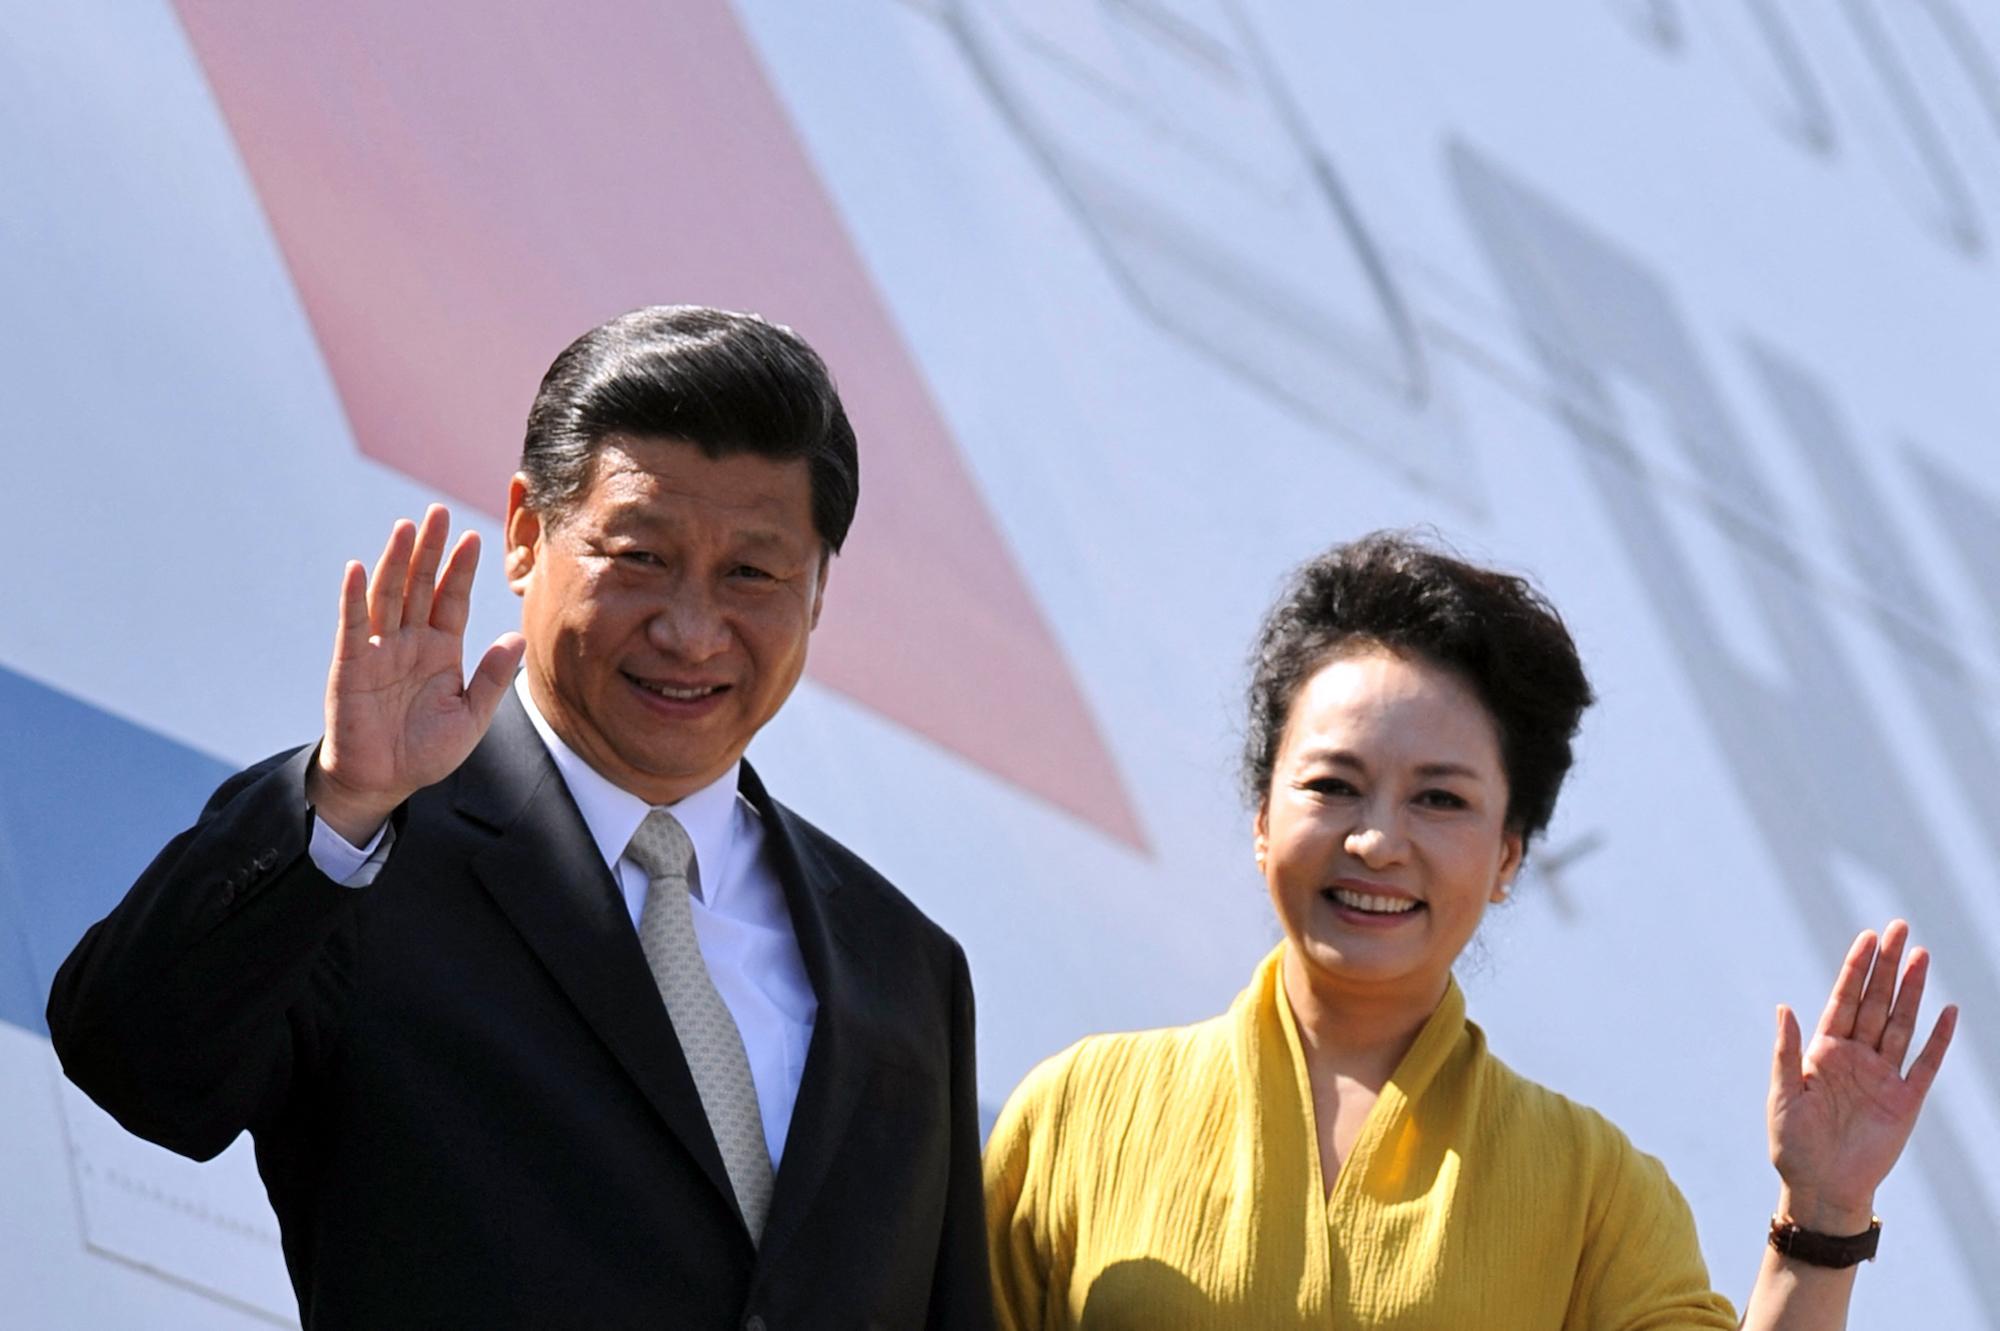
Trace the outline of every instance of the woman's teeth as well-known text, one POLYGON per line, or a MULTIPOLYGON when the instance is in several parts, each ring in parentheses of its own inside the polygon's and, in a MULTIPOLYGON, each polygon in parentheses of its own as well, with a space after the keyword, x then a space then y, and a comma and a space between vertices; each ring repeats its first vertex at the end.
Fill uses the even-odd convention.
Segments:
POLYGON ((1349 908, 1371 913, 1398 914, 1413 910, 1421 904, 1413 899, 1360 893, 1352 890, 1336 889, 1330 894, 1336 902, 1349 908))

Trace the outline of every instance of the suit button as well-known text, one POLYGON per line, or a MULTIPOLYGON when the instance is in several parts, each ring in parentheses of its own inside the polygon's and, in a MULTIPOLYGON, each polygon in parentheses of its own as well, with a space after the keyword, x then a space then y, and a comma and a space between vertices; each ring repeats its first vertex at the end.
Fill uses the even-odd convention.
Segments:
POLYGON ((752 1314, 743 1324, 743 1331, 766 1331, 766 1323, 761 1316, 752 1314))

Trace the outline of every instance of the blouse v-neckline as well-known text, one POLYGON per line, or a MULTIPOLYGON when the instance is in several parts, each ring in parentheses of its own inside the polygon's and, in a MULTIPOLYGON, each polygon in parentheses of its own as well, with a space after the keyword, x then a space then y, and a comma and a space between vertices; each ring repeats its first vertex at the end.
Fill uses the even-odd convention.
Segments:
POLYGON ((1277 1088, 1264 1079, 1282 1080, 1281 1073, 1290 1071, 1289 1094, 1259 1099, 1259 1103, 1276 1107, 1290 1099, 1302 1124, 1306 1162, 1303 1177, 1309 1182, 1307 1208, 1314 1232, 1324 1235, 1362 1199, 1370 1176, 1386 1168, 1394 1182, 1411 1161, 1414 1145, 1410 1111, 1431 1084, 1465 1030, 1465 998, 1454 976, 1449 978, 1444 995, 1378 1093, 1346 1158, 1342 1161, 1331 1189, 1325 1188, 1315 1106, 1303 1042, 1282 982, 1282 943, 1262 966, 1258 1026, 1252 1047, 1266 1055, 1284 1054, 1278 1066, 1259 1072, 1267 1092, 1277 1088))

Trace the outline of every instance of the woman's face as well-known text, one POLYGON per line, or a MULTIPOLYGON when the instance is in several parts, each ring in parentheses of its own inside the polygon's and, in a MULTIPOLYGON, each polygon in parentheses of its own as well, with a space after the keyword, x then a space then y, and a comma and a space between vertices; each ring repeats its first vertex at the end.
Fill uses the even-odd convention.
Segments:
POLYGON ((1302 976, 1319 994, 1362 993, 1432 1005, 1442 994, 1451 966, 1473 933, 1488 902, 1501 900, 1522 859, 1523 838, 1505 827, 1508 793, 1496 727, 1481 701, 1457 675, 1429 663, 1379 648, 1364 648, 1330 661, 1303 685, 1293 701, 1264 802, 1255 820, 1257 858, 1302 976))

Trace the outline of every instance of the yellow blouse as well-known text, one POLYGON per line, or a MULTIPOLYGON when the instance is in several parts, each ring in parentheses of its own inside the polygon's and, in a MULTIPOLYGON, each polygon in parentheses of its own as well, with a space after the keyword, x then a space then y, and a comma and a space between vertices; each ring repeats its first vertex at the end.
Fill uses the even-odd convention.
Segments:
POLYGON ((1280 945, 1225 1014, 1190 1027, 1088 1038, 1037 1067, 1017 1090, 997 1121, 985 1162, 991 1260, 1001 1328, 1137 1329, 1298 1327, 1610 1331, 1736 1327, 1730 1303, 1711 1291, 1688 1207, 1662 1168, 1601 1116, 1521 1077, 1489 1054, 1455 981, 1382 1091, 1330 1193, 1323 1192, 1309 1083, 1299 1037, 1279 980, 1280 945))

